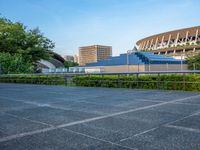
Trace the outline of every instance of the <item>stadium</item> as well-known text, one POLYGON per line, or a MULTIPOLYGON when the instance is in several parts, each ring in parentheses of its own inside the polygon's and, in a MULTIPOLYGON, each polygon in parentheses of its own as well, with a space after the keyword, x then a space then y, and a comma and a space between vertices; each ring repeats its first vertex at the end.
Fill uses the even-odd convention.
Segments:
POLYGON ((197 27, 194 27, 182 29, 172 31, 158 34, 150 36, 140 40, 136 43, 140 51, 150 51, 154 53, 155 54, 160 54, 167 55, 175 57, 180 58, 180 56, 187 57, 187 55, 192 54, 192 55, 199 52, 200 50, 200 26, 195 26, 197 27))

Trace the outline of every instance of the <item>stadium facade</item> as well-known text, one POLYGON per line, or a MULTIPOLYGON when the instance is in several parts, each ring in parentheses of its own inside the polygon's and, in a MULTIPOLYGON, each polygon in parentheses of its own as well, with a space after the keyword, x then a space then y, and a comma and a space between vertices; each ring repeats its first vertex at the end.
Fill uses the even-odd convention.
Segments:
POLYGON ((186 57, 191 54, 193 55, 194 54, 200 52, 200 26, 195 26, 197 27, 194 27, 182 29, 172 31, 158 34, 150 36, 140 40, 136 43, 140 51, 150 51, 154 53, 155 54, 160 54, 167 55, 175 57, 180 58, 180 56, 186 57))

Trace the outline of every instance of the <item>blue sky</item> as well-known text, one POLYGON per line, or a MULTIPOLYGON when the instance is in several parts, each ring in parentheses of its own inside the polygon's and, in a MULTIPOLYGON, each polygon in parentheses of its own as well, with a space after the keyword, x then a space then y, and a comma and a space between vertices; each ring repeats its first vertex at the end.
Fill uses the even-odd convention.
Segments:
POLYGON ((55 51, 63 55, 66 54, 76 54, 78 51, 78 47, 83 46, 96 44, 109 45, 113 46, 113 55, 117 55, 133 48, 137 40, 153 34, 183 28, 200 25, 200 15, 199 17, 200 0, 0 0, 0 11, 1 15, 13 21, 20 21, 30 28, 39 27, 43 34, 55 42, 56 46, 54 51, 55 51))

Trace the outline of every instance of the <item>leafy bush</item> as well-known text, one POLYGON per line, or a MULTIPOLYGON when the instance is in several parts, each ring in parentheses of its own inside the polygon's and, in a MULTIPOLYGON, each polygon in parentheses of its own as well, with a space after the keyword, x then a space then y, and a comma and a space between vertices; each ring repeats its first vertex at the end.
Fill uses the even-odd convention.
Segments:
POLYGON ((26 75, 18 76, 13 76, 5 75, 0 77, 0 82, 7 83, 24 83, 35 84, 39 84, 56 85, 64 85, 66 84, 65 79, 63 75, 41 75, 25 76, 26 75))
POLYGON ((197 91, 200 91, 200 75, 185 75, 179 74, 181 75, 163 75, 159 76, 153 75, 145 75, 137 77, 138 76, 119 76, 121 77, 113 76, 103 76, 105 77, 99 76, 77 76, 73 78, 73 82, 78 86, 102 87, 112 87, 131 88, 151 89, 177 90, 197 91))
POLYGON ((190 70, 193 70, 195 67, 196 70, 200 70, 200 53, 198 53, 198 54, 192 57, 187 58, 187 63, 190 70))
POLYGON ((15 54, 11 55, 10 53, 0 53, 0 72, 2 72, 4 74, 12 74, 16 73, 14 74, 21 73, 31 73, 33 70, 32 64, 29 62, 25 61, 21 54, 15 54))
MULTIPOLYGON (((91 76, 82 75, 73 77, 72 84, 69 84, 72 85, 79 86, 94 87, 98 87, 119 88, 127 88, 148 89, 154 89, 175 90, 197 91, 200 91, 200 76, 199 74, 193 75, 192 74, 188 75, 177 74, 175 75, 159 75, 161 76, 153 75, 141 75, 137 77, 138 76, 112 76, 104 75, 106 76, 90 75, 91 76)), ((13 76, 7 75, 2 75, 4 76, 0 76, 0 82, 15 83, 21 83, 38 84, 57 85, 70 85, 68 84, 66 83, 66 79, 64 75, 33 75, 29 76, 21 75, 22 76, 17 75, 13 76)))

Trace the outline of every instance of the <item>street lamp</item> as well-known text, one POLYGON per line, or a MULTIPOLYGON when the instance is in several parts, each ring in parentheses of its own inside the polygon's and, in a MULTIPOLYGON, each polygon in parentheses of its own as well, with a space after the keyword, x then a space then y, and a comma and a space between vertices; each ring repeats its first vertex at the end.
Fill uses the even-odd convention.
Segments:
POLYGON ((181 72, 183 69, 183 54, 181 54, 181 72))
POLYGON ((129 72, 129 51, 127 51, 127 72, 129 72))
POLYGON ((151 70, 151 63, 149 59, 149 73, 151 70))
POLYGON ((193 63, 193 70, 196 70, 196 65, 197 64, 193 63))

